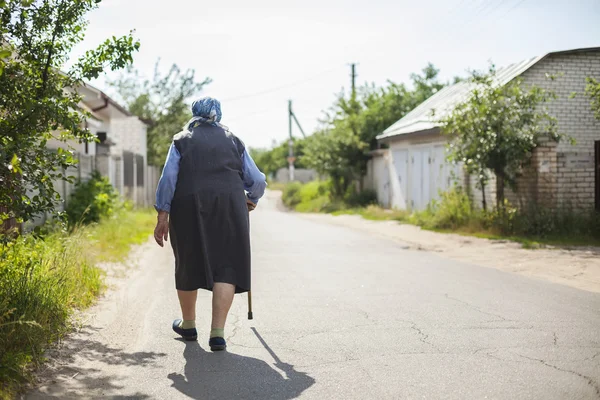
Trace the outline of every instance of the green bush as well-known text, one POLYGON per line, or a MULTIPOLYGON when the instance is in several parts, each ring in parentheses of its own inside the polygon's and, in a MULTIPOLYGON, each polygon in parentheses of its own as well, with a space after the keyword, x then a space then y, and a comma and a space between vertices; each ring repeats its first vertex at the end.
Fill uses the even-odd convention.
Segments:
POLYGON ((325 197, 330 197, 330 186, 329 182, 325 181, 313 181, 302 185, 302 186, 299 192, 301 201, 301 203, 307 203, 314 200, 325 197))
POLYGON ((345 202, 351 207, 366 207, 372 205, 378 204, 377 192, 375 190, 367 189, 359 192, 358 193, 354 192, 346 196, 345 202))
POLYGON ((329 181, 314 181, 304 184, 297 182, 289 183, 284 189, 282 199, 286 206, 300 212, 328 212, 335 211, 344 207, 340 202, 333 201, 331 197, 331 190, 329 181))
POLYGON ((300 189, 302 188, 302 184, 298 182, 291 182, 285 186, 282 196, 282 200, 287 207, 293 208, 301 202, 300 193, 300 189))
POLYGON ((487 232, 495 235, 521 237, 536 239, 550 239, 555 238, 560 242, 586 242, 586 238, 591 239, 600 237, 600 214, 594 211, 582 212, 565 207, 560 210, 552 210, 539 206, 532 205, 525 209, 521 210, 514 207, 506 201, 503 208, 491 210, 486 212, 474 208, 467 194, 457 188, 442 194, 439 201, 431 203, 426 210, 414 213, 408 220, 427 229, 454 230, 459 230, 463 232, 487 232))
POLYGON ((287 184, 284 189, 282 199, 286 206, 300 212, 335 212, 351 208, 355 208, 366 207, 377 203, 377 195, 375 191, 369 190, 365 190, 357 194, 352 186, 343 199, 336 199, 332 194, 331 181, 313 181, 305 184, 294 182, 287 184))
POLYGON ((87 181, 81 181, 77 183, 76 187, 69 200, 66 210, 66 214, 70 225, 73 226, 77 224, 87 224, 95 222, 99 222, 102 218, 112 216, 118 207, 118 195, 114 188, 110 183, 106 177, 101 176, 99 172, 94 171, 91 178, 87 181))
POLYGON ((519 235, 538 238, 549 238, 559 236, 582 237, 600 237, 600 214, 594 211, 586 212, 576 211, 567 206, 559 210, 551 210, 547 208, 531 206, 524 210, 519 210, 506 203, 504 210, 495 210, 487 215, 487 225, 504 235, 519 235))
POLYGON ((432 201, 424 211, 414 213, 412 217, 413 222, 428 229, 456 229, 471 224, 473 220, 479 218, 479 213, 473 210, 470 199, 460 188, 455 188, 447 192, 441 193, 439 201, 432 201))

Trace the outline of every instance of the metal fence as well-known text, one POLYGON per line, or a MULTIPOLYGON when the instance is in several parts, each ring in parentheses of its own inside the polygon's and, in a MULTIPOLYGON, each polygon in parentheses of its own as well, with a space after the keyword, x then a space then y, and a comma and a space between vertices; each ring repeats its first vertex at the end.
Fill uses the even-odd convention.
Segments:
MULTIPOLYGON (((123 157, 106 154, 99 154, 95 156, 80 154, 75 154, 79 164, 64 171, 65 175, 73 178, 74 184, 61 179, 52 181, 54 188, 63 200, 57 204, 57 210, 64 211, 68 205, 72 194, 75 189, 77 181, 86 181, 90 179, 94 171, 98 171, 103 176, 107 177, 123 199, 131 202, 138 207, 151 207, 154 203, 155 192, 160 176, 160 171, 158 167, 146 165, 144 158, 141 154, 125 153, 123 157)), ((16 228, 28 231, 46 222, 48 215, 41 215, 21 226, 13 219, 0 224, 0 231, 4 232, 16 228)), ((0 213, 9 211, 0 207, 0 213)), ((28 196, 33 196, 37 193, 32 191, 28 196)))

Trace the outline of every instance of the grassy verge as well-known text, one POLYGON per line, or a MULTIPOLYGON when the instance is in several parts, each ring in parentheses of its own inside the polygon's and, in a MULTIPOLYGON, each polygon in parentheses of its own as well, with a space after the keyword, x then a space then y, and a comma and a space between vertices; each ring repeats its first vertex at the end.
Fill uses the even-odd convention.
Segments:
POLYGON ((375 205, 368 205, 370 206, 355 208, 349 208, 332 212, 333 215, 360 215, 365 219, 378 221, 391 220, 402 222, 409 222, 410 218, 410 213, 402 210, 393 210, 385 209, 375 205))
POLYGON ((326 212, 334 215, 349 214, 359 215, 368 220, 390 220, 417 225, 425 229, 443 233, 453 233, 495 240, 508 240, 520 243, 526 248, 534 249, 548 245, 553 246, 600 246, 600 214, 594 212, 586 213, 576 213, 568 210, 554 211, 538 208, 522 211, 507 205, 503 211, 496 210, 483 212, 474 208, 468 196, 456 189, 441 195, 440 201, 432 203, 426 210, 414 213, 398 210, 386 210, 373 204, 373 195, 352 197, 365 205, 353 205, 345 199, 340 201, 333 201, 326 182, 313 182, 303 185, 296 183, 288 185, 283 190, 283 202, 289 207, 300 212, 326 212))
POLYGON ((109 220, 106 220, 89 230, 89 240, 93 250, 95 261, 106 261, 110 262, 121 261, 128 255, 132 245, 144 243, 152 232, 156 223, 156 211, 149 209, 147 210, 138 210, 134 212, 123 212, 109 220))
POLYGON ((503 241, 507 240, 521 244, 525 249, 537 249, 547 247, 580 247, 585 246, 600 247, 600 238, 597 238, 584 235, 571 236, 566 234, 556 234, 544 237, 534 236, 512 235, 505 235, 491 230, 487 231, 483 230, 475 231, 471 229, 459 228, 455 230, 447 229, 437 229, 431 228, 428 230, 447 234, 452 233, 465 236, 469 236, 492 240, 503 241))
POLYGON ((95 264, 101 261, 118 261, 125 258, 130 249, 131 245, 145 241, 151 233, 155 219, 150 211, 127 211, 123 210, 97 224, 81 227, 69 233, 63 231, 50 233, 41 238, 30 235, 25 235, 12 242, 0 246, 0 399, 11 399, 32 377, 32 373, 43 360, 44 350, 71 330, 70 318, 74 310, 90 306, 103 289, 103 273, 95 264))
POLYGON ((269 182, 268 185, 268 189, 271 190, 277 190, 282 191, 285 189, 286 185, 285 183, 275 182, 269 182))

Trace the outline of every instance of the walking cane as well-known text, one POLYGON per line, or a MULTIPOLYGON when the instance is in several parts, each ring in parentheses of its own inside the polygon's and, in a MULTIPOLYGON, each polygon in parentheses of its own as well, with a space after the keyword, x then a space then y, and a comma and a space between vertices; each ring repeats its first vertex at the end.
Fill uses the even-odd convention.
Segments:
MULTIPOLYGON (((252 305, 252 293, 250 289, 248 292, 248 320, 253 320, 252 305)), ((248 202, 246 203, 250 206, 251 205, 254 207, 256 206, 252 203, 248 203, 248 202)), ((250 208, 248 210, 249 214, 254 208, 250 208)))
POLYGON ((252 299, 251 290, 249 290, 248 293, 248 320, 252 320, 253 319, 252 306, 252 299))

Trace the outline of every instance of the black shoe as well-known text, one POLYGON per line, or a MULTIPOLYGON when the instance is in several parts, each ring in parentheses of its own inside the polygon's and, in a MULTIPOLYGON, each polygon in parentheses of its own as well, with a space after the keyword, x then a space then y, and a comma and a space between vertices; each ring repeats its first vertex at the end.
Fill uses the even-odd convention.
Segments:
POLYGON ((187 341, 193 341, 197 340, 197 332, 196 328, 184 329, 179 326, 183 323, 181 319, 175 319, 172 326, 174 332, 182 336, 183 339, 187 341))
POLYGON ((214 337, 209 339, 209 344, 211 351, 221 351, 226 349, 226 342, 224 338, 218 337, 214 337))

